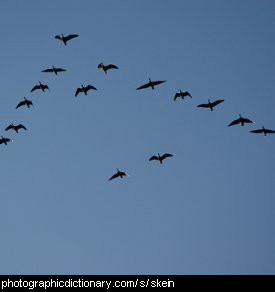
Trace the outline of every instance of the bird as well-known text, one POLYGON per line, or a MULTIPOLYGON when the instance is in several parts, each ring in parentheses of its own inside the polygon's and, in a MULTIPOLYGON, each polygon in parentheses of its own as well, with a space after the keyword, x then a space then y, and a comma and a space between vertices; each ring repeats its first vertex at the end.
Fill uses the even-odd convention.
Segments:
POLYGON ((110 64, 105 66, 103 63, 100 63, 97 68, 102 68, 106 75, 107 73, 107 71, 111 69, 119 69, 116 65, 110 64))
POLYGON ((16 109, 22 106, 27 106, 29 109, 31 104, 33 107, 33 104, 31 100, 29 100, 24 97, 24 100, 18 103, 18 106, 17 104, 16 109))
POLYGON ((162 161, 168 157, 173 157, 173 155, 168 153, 166 153, 161 156, 160 155, 158 152, 158 156, 155 155, 150 158, 149 161, 156 160, 158 160, 162 165, 162 161))
POLYGON ((116 173, 111 177, 108 179, 109 181, 119 177, 122 178, 124 177, 122 176, 130 176, 125 172, 121 171, 118 169, 117 168, 117 173, 116 173))
POLYGON ((5 144, 6 146, 8 142, 13 142, 13 140, 9 138, 6 138, 2 136, 1 135, 0 144, 5 144))
POLYGON ((62 41, 64 44, 65 45, 67 45, 67 42, 70 40, 79 36, 78 34, 72 34, 65 36, 62 34, 60 35, 56 35, 55 38, 62 41))
POLYGON ((43 91, 43 93, 46 89, 49 90, 49 89, 48 85, 44 84, 46 85, 42 84, 39 80, 39 84, 34 86, 31 90, 31 92, 36 91, 34 90, 39 90, 39 89, 43 91))
POLYGON ((82 84, 80 88, 77 88, 76 92, 75 93, 75 97, 81 92, 83 92, 86 96, 87 94, 87 93, 90 89, 97 90, 94 86, 90 85, 84 86, 82 84))
POLYGON ((15 131, 16 131, 17 134, 20 128, 21 129, 27 130, 27 128, 23 125, 22 124, 14 125, 13 123, 9 125, 5 130, 6 131, 11 130, 11 129, 15 131))
POLYGON ((239 118, 231 122, 228 126, 228 127, 239 124, 242 126, 244 126, 246 122, 247 123, 255 123, 255 122, 247 118, 243 118, 239 113, 239 118))
POLYGON ((40 72, 51 72, 55 73, 56 76, 58 72, 63 72, 67 70, 62 68, 57 68, 53 66, 51 67, 53 68, 46 69, 40 72))
POLYGON ((176 93, 174 97, 174 100, 175 102, 177 98, 180 97, 183 99, 188 96, 191 98, 193 97, 191 95, 188 91, 182 92, 180 88, 180 91, 176 93))
POLYGON ((151 87, 154 91, 154 88, 155 86, 163 83, 167 81, 166 80, 160 81, 151 81, 150 77, 149 79, 149 82, 141 86, 136 89, 137 90, 148 88, 151 87))
POLYGON ((260 129, 249 131, 252 133, 261 134, 261 133, 265 135, 266 136, 268 134, 274 134, 275 132, 274 130, 266 129, 263 125, 262 129, 260 129))
POLYGON ((213 110, 213 108, 219 104, 225 101, 222 99, 221 100, 217 100, 213 102, 210 102, 210 100, 207 101, 209 102, 205 104, 201 104, 196 107, 209 108, 212 112, 213 110))

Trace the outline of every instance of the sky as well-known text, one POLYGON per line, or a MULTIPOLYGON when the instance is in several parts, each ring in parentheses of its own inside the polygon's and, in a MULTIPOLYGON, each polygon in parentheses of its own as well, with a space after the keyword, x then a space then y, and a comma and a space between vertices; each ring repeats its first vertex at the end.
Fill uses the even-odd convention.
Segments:
POLYGON ((249 132, 263 126, 275 130, 274 110, 275 106, 275 2, 271 0, 157 0, 98 0, 20 1, 10 0, 0 3, 1 62, 0 95, 0 135, 14 139, 12 143, 0 145, 1 166, 0 229, 0 274, 167 274, 171 275, 198 274, 275 274, 275 192, 275 136, 256 135, 249 132), (253 125, 226 127, 240 114, 255 121, 253 125), (213 112, 196 106, 208 100, 225 99, 213 112), (154 89, 135 90, 150 79, 167 81, 154 89), (80 35, 65 46, 53 36, 61 33, 65 35, 75 33, 80 35), (74 96, 76 89, 81 85, 93 84, 98 90, 74 96), (28 130, 17 133, 4 130, 11 123, 23 123, 28 130), (150 156, 166 152, 174 155, 161 164, 157 161, 149 161, 150 156), (118 70, 109 71, 107 75, 97 67, 100 62, 118 65, 118 70), (24 96, 33 101, 34 108, 14 108, 24 96), (52 65, 68 70, 58 75, 40 72, 52 65), (48 84, 50 92, 29 91, 39 81, 48 84), (193 98, 172 100, 179 89, 188 90, 193 98), (118 169, 129 173, 128 177, 107 181, 118 169))

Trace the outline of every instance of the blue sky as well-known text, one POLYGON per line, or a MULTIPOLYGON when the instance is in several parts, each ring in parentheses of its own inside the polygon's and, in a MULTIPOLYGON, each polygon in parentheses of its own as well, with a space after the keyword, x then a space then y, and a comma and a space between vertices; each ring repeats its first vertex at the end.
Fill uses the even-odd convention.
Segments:
POLYGON ((1 1, 0 8, 1 55, 0 119, 1 135, 14 139, 13 144, 0 145, 2 170, 1 179, 0 223, 1 236, 0 274, 275 274, 274 194, 275 184, 275 166, 274 137, 250 134, 250 130, 263 127, 275 129, 274 108, 275 72, 275 4, 273 0, 226 1, 222 0, 158 1, 99 0, 91 1, 1 1), (255 125, 226 127, 239 113, 256 121, 255 125), (212 112, 195 107, 201 103, 221 98, 226 100, 212 112), (154 80, 168 80, 153 91, 149 89, 136 91, 137 87, 147 82, 150 76, 154 80), (161 165, 155 161, 149 162, 149 157, 158 153, 171 152, 174 156, 161 165), (19 134, 3 131, 10 122, 24 124, 28 130, 19 134), (80 38, 72 40, 66 47, 53 36, 61 34, 78 33, 80 38), (98 90, 74 97, 76 87, 92 83, 98 90), (106 75, 96 67, 100 62, 116 64, 119 68, 106 75), (56 76, 40 72, 53 65, 66 68, 67 72, 56 76), (174 94, 180 89, 191 91, 192 99, 173 101, 174 94), (51 92, 29 92, 38 81, 48 84, 51 92), (116 172, 116 168, 126 171, 131 176, 109 182, 108 178, 116 172), (25 96, 33 101, 35 108, 14 108, 25 96))

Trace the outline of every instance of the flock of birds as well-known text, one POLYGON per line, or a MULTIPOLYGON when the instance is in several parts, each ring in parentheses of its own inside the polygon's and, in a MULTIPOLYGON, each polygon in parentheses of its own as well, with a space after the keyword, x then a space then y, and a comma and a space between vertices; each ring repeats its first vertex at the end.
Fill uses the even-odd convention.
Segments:
MULTIPOLYGON (((256 123, 248 118, 243 117, 240 114, 239 117, 231 122, 228 127, 236 125, 240 125, 243 126, 247 124, 256 123)), ((137 90, 141 90, 143 89, 150 88, 154 90, 156 86, 166 82, 166 80, 160 80, 152 81, 149 77, 149 82, 138 87, 137 90)), ((213 109, 224 101, 223 99, 219 99, 212 102, 209 99, 207 103, 199 104, 197 107, 210 109, 211 112, 213 109)), ((90 84, 86 86, 82 85, 76 89, 75 96, 76 97, 81 93, 87 95, 89 90, 97 90, 97 88, 90 84)), ((65 36, 62 34, 54 37, 67 45, 67 42, 79 36, 78 34, 72 34, 65 36)), ((164 159, 169 157, 173 157, 173 155, 169 153, 165 153, 161 156, 158 152, 158 155, 154 155, 149 158, 149 162, 154 160, 159 161, 161 165, 164 159)), ((184 99, 188 97, 192 99, 192 95, 187 91, 178 90, 174 97, 174 102, 179 98, 184 99)), ((5 131, 14 130, 17 134, 20 129, 27 130, 27 129, 23 124, 19 124, 15 125, 12 123, 6 127, 5 131)), ((262 128, 250 131, 251 133, 260 134, 264 134, 265 137, 268 134, 274 134, 275 130, 267 129, 263 126, 262 128)), ((57 68, 53 66, 41 71, 47 73, 53 73, 56 75, 61 72, 65 72, 67 70, 63 68, 57 68)), ((115 65, 112 64, 106 65, 99 63, 98 68, 103 70, 106 75, 110 69, 120 69, 115 65)), ((33 105, 32 101, 25 98, 17 104, 16 109, 25 106, 28 108, 33 105)), ((125 172, 118 169, 117 168, 117 172, 109 178, 109 181, 118 178, 122 178, 129 175, 125 172)), ((42 84, 39 80, 39 84, 35 85, 30 91, 40 90, 44 92, 46 90, 50 90, 47 84, 42 84)), ((6 144, 13 141, 12 139, 1 136, 0 140, 0 144, 6 144)))

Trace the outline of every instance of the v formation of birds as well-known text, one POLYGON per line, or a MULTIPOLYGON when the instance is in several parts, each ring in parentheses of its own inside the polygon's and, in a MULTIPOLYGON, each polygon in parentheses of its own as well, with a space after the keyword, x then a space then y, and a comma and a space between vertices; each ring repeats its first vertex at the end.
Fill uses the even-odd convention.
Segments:
MULTIPOLYGON (((160 80, 152 81, 149 77, 149 81, 135 89, 140 90, 150 88, 154 91, 155 87, 166 82, 166 80, 160 80)), ((240 116, 231 122, 228 126, 229 127, 236 125, 244 126, 246 124, 251 124, 255 122, 248 118, 240 116)), ((209 109, 213 111, 215 107, 224 101, 223 99, 219 99, 211 102, 209 99, 207 103, 199 104, 197 107, 209 109)), ((85 86, 83 85, 76 89, 75 96, 76 97, 81 93, 87 95, 89 90, 98 90, 95 86, 89 84, 85 86)), ((165 153, 161 155, 158 152, 158 155, 154 155, 149 158, 149 162, 155 160, 162 164, 164 159, 171 157, 173 157, 173 155, 169 153, 165 153)), ((55 38, 61 41, 66 46, 68 41, 78 37, 78 34, 72 34, 65 36, 63 34, 59 35, 56 35, 55 38)), ((174 102, 179 98, 183 99, 188 98, 192 98, 191 92, 186 91, 182 91, 180 88, 179 92, 176 92, 174 96, 174 102)), ((21 130, 28 130, 23 124, 19 124, 15 125, 12 123, 6 127, 5 130, 6 131, 14 130, 17 134, 21 130)), ((66 72, 66 69, 53 66, 50 68, 45 69, 40 72, 47 73, 53 73, 56 75, 63 72, 66 72)), ((274 134, 275 130, 268 129, 263 126, 262 128, 250 131, 251 133, 260 134, 264 134, 265 137, 268 134, 274 134)), ((17 104, 16 109, 25 106, 29 108, 33 105, 32 101, 25 97, 17 104)), ((105 65, 102 63, 100 63, 97 68, 102 69, 106 75, 110 69, 120 69, 115 65, 111 64, 105 65)), ((43 91, 50 90, 47 84, 44 84, 39 81, 39 84, 36 84, 31 90, 31 92, 38 90, 42 90, 43 91)), ((129 175, 125 172, 118 169, 117 168, 117 172, 111 176, 108 180, 112 180, 116 178, 122 178, 129 175)), ((13 140, 9 138, 1 136, 0 140, 0 144, 6 144, 13 141, 13 140)))

